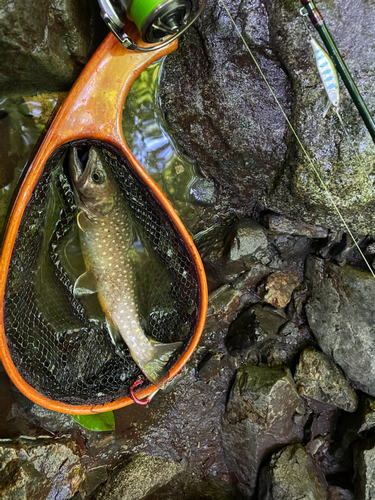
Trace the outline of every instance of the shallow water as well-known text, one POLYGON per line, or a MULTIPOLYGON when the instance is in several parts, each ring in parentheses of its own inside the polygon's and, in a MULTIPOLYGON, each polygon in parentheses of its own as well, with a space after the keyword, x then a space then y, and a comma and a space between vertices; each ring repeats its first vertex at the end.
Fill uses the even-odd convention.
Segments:
POLYGON ((152 65, 141 74, 132 86, 125 103, 123 117, 123 131, 126 142, 140 163, 159 185, 170 201, 188 229, 192 228, 198 219, 201 208, 194 205, 189 201, 191 187, 195 180, 199 178, 195 161, 182 153, 167 126, 161 110, 158 94, 158 90, 164 59, 152 65))

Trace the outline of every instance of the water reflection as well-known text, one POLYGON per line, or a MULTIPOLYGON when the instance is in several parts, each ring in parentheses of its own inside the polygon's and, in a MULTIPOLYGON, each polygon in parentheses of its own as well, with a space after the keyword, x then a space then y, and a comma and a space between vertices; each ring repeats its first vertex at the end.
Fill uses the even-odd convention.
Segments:
POLYGON ((40 134, 29 111, 27 105, 21 96, 11 96, 0 99, 0 156, 1 160, 0 171, 0 234, 4 232, 5 221, 15 188, 19 178, 27 162, 33 148, 40 134))
POLYGON ((124 107, 123 118, 123 131, 126 142, 140 163, 159 185, 171 202, 188 229, 193 226, 199 216, 199 208, 192 205, 189 201, 190 186, 197 177, 197 172, 195 162, 179 151, 178 146, 168 131, 160 106, 158 90, 163 63, 162 59, 142 72, 131 88, 124 107))

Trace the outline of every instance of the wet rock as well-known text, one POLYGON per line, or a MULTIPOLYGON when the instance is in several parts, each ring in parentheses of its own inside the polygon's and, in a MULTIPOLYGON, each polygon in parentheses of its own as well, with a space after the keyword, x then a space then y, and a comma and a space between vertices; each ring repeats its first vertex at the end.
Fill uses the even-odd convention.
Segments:
MULTIPOLYGON (((175 133, 175 137, 189 155, 197 159, 205 172, 228 191, 232 205, 249 212, 256 199, 260 199, 268 192, 282 167, 285 150, 284 140, 285 122, 248 52, 235 34, 233 26, 221 4, 209 1, 200 19, 183 39, 177 52, 167 58, 160 92, 163 109, 170 127, 175 133), (250 143, 257 146, 249 148, 250 143)), ((266 6, 257 0, 244 3, 237 0, 231 0, 229 9, 242 27, 245 35, 262 68, 288 113, 289 108, 288 79, 276 60, 270 38, 266 6)))
POLYGON ((371 243, 371 244, 367 246, 366 251, 366 253, 371 254, 369 255, 374 255, 375 253, 375 243, 371 243))
POLYGON ((267 362, 270 366, 277 366, 283 364, 288 364, 293 361, 300 350, 313 342, 311 330, 305 325, 298 326, 294 323, 289 321, 282 326, 279 331, 272 344, 272 349, 270 349, 267 358, 266 356, 267 362))
POLYGON ((270 268, 260 263, 257 263, 252 266, 250 270, 243 273, 237 279, 233 281, 232 285, 234 289, 239 290, 245 290, 255 286, 264 278, 269 275, 272 271, 270 268))
POLYGON ((10 2, 2 2, 0 9, 0 49, 2 56, 2 64, 0 74, 0 88, 3 93, 38 90, 68 90, 90 57, 93 52, 107 32, 104 24, 100 17, 98 5, 88 0, 42 0, 36 3, 30 3, 26 4, 20 0, 10 2))
POLYGON ((357 500, 354 494, 354 493, 349 490, 336 486, 331 486, 331 484, 328 488, 328 495, 327 500, 357 500))
POLYGON ((0 156, 2 159, 0 167, 0 238, 5 228, 5 224, 13 194, 22 171, 28 159, 33 147, 39 136, 39 133, 29 112, 27 105, 22 97, 18 96, 0 98, 0 156))
POLYGON ((328 237, 324 244, 317 249, 317 255, 325 259, 330 259, 338 246, 345 237, 344 231, 340 230, 333 230, 329 229, 328 237))
POLYGON ((169 500, 178 498, 180 500, 244 500, 242 496, 237 490, 230 477, 218 478, 210 476, 201 478, 186 474, 181 474, 170 481, 166 486, 162 487, 152 494, 147 496, 147 500, 169 500))
POLYGON ((107 483, 100 487, 96 493, 96 500, 141 500, 145 498, 155 490, 168 483, 169 481, 183 470, 182 466, 177 463, 165 460, 148 455, 142 454, 133 457, 131 461, 120 466, 111 471, 107 483))
POLYGON ((206 270, 213 278, 222 283, 230 283, 243 272, 251 269, 253 265, 259 262, 265 265, 270 259, 270 255, 268 247, 268 242, 265 229, 259 224, 249 219, 244 219, 227 225, 215 226, 207 230, 197 234, 194 239, 195 243, 202 258, 206 270))
POLYGON ((353 412, 357 409, 358 403, 358 397, 336 366, 326 355, 312 347, 308 347, 301 353, 294 377, 298 391, 303 397, 324 403, 341 409, 349 412, 353 412))
POLYGON ((259 261, 263 264, 267 264, 270 260, 270 256, 266 231, 261 225, 249 219, 243 219, 234 225, 230 235, 231 242, 227 258, 228 266, 234 270, 238 266, 242 266, 241 272, 250 269, 253 264, 259 261))
POLYGON ((371 500, 375 495, 375 440, 373 435, 372 438, 366 442, 363 441, 355 444, 354 449, 354 463, 357 477, 356 500, 371 500))
POLYGON ((224 285, 210 294, 209 299, 207 315, 204 332, 209 334, 222 330, 226 330, 231 322, 237 314, 239 309, 244 306, 243 298, 240 292, 231 288, 230 285, 224 285))
POLYGON ((214 354, 209 352, 204 358, 198 366, 198 370, 199 378, 204 381, 208 381, 213 379, 219 376, 221 367, 223 366, 222 360, 222 356, 219 354, 214 354))
POLYGON ((263 500, 327 500, 327 490, 328 486, 325 477, 305 450, 301 444, 293 444, 283 449, 279 452, 272 455, 271 460, 269 465, 262 469, 260 476, 259 492, 258 499, 263 500))
POLYGON ((367 395, 364 399, 361 410, 361 418, 362 422, 358 432, 366 431, 372 429, 375 425, 375 399, 367 395))
POLYGON ((298 326, 294 323, 287 320, 286 316, 283 310, 278 310, 266 305, 255 304, 240 314, 230 326, 226 342, 226 346, 231 356, 237 356, 244 361, 249 360, 254 364, 263 363, 273 366, 278 366, 292 362, 300 350, 313 342, 313 338, 310 329, 305 325, 298 326))
POLYGON ((342 266, 346 265, 347 263, 351 265, 355 265, 356 253, 359 261, 363 261, 357 249, 357 245, 361 245, 361 243, 365 240, 364 236, 356 238, 356 242, 348 233, 346 233, 339 247, 334 251, 333 256, 334 261, 339 265, 342 266))
POLYGON ((327 238, 328 234, 328 229, 316 226, 299 221, 289 219, 285 216, 273 213, 269 213, 265 218, 266 226, 272 233, 279 234, 289 235, 304 236, 308 238, 327 238))
POLYGON ((227 403, 223 426, 223 437, 228 468, 232 472, 236 474, 244 490, 250 495, 254 492, 259 465, 268 452, 276 445, 287 443, 294 439, 301 439, 304 425, 306 420, 304 406, 295 387, 290 370, 285 367, 277 367, 273 368, 252 366, 244 366, 239 369, 227 403))
MULTIPOLYGON (((285 122, 272 97, 260 78, 259 73, 220 3, 210 1, 200 19, 181 41, 179 50, 167 59, 161 90, 162 105, 171 128, 175 131, 177 140, 189 155, 197 159, 201 168, 221 185, 233 209, 250 214, 255 200, 275 212, 319 226, 342 229, 342 223, 311 165, 294 136, 287 130, 285 122), (288 145, 286 152, 284 137, 288 145)), ((340 109, 348 134, 344 131, 333 110, 323 119, 326 100, 303 20, 293 3, 282 0, 261 2, 252 0, 245 5, 238 0, 231 0, 228 5, 232 16, 278 97, 300 139, 348 224, 357 234, 373 234, 375 216, 372 208, 375 197, 373 164, 375 157, 371 138, 349 96, 344 91, 340 109)), ((375 18, 375 6, 362 0, 349 6, 334 0, 322 8, 333 37, 346 54, 348 66, 361 77, 357 82, 370 110, 375 107, 374 72, 371 59, 372 29, 375 18), (354 31, 358 34, 354 44, 351 35, 354 31)))
POLYGON ((94 467, 86 471, 85 475, 84 480, 80 487, 80 493, 82 496, 84 498, 92 494, 97 488, 101 484, 105 482, 108 478, 108 472, 107 467, 103 466, 97 466, 99 467, 94 467))
POLYGON ((285 314, 282 310, 276 310, 268 306, 263 307, 261 304, 255 304, 240 314, 230 326, 226 343, 229 354, 233 356, 240 353, 244 354, 248 353, 249 349, 256 343, 263 341, 271 336, 275 335, 280 327, 287 321, 285 314))
POLYGON ((189 197, 189 201, 195 205, 202 206, 213 206, 216 204, 218 197, 218 188, 215 182, 211 179, 201 178, 197 178, 190 187, 189 197))
MULTIPOLYGON (((344 218, 354 234, 373 234, 374 214, 373 207, 375 192, 373 187, 374 177, 373 165, 375 154, 371 144, 372 139, 347 93, 343 93, 340 108, 340 112, 349 135, 343 129, 337 117, 331 110, 323 120, 326 98, 317 69, 302 16, 296 15, 296 5, 283 0, 267 1, 271 38, 279 60, 289 75, 295 98, 292 117, 292 124, 319 173, 320 178, 328 189, 344 218)), ((342 229, 342 223, 332 207, 331 201, 300 146, 295 141, 295 147, 289 144, 288 159, 278 184, 267 206, 273 210, 293 218, 321 226, 342 229)), ((346 54, 346 63, 352 72, 364 75, 357 82, 360 91, 371 110, 375 106, 374 92, 369 90, 368 85, 374 86, 374 73, 365 73, 370 61, 367 47, 371 46, 372 38, 370 26, 375 18, 375 5, 362 1, 355 5, 334 0, 321 8, 334 40, 346 54), (353 45, 350 34, 351 29, 359 33, 353 45)), ((318 36, 318 43, 323 44, 318 36)), ((296 140, 291 136, 292 143, 296 140)))
POLYGON ((258 293, 263 296, 265 301, 277 308, 283 308, 288 304, 295 288, 299 285, 301 280, 299 274, 295 271, 282 272, 277 271, 266 278, 265 283, 258 288, 258 293))
POLYGON ((10 500, 36 498, 52 500, 59 499, 59 500, 70 499, 77 491, 83 479, 84 474, 80 459, 80 451, 75 443, 68 438, 55 440, 43 439, 36 440, 0 441, 0 459, 2 466, 0 473, 0 495, 3 500, 10 500))
POLYGON ((375 349, 375 328, 373 319, 375 312, 375 281, 369 272, 347 266, 339 267, 331 263, 327 263, 315 257, 309 256, 306 262, 306 275, 310 281, 311 298, 306 307, 306 311, 309 324, 320 347, 344 372, 354 387, 375 396, 375 367, 373 361, 375 349))
POLYGON ((268 337, 276 334, 281 326, 287 321, 284 311, 281 309, 275 309, 269 306, 260 304, 255 304, 241 316, 239 318, 242 322, 245 318, 245 313, 248 318, 250 313, 252 316, 252 323, 254 326, 256 339, 259 341, 268 337))
POLYGON ((284 235, 279 236, 275 237, 271 240, 273 244, 277 250, 282 260, 289 264, 293 263, 301 259, 305 259, 306 255, 311 252, 313 244, 312 240, 308 237, 304 237, 284 235))
POLYGON ((309 399, 311 400, 307 400, 308 408, 310 412, 308 424, 305 429, 305 435, 313 440, 321 436, 328 439, 335 433, 336 425, 340 415, 340 411, 336 407, 309 399))

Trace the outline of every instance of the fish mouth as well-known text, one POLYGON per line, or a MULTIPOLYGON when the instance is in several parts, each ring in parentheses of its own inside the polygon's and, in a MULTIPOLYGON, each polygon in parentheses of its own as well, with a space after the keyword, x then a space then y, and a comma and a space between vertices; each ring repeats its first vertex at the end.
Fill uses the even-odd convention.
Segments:
MULTIPOLYGON (((78 153, 78 148, 74 146, 70 148, 69 159, 69 171, 73 185, 77 190, 80 190, 86 182, 90 173, 90 168, 86 168, 89 161, 87 161, 85 166, 81 160, 78 153)), ((90 157, 91 150, 89 154, 90 157)))

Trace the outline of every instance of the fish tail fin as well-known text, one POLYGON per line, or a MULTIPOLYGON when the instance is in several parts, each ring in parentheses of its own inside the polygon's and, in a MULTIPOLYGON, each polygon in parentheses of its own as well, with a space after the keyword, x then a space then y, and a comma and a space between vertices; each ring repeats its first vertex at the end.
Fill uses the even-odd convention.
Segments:
POLYGON ((142 367, 140 363, 139 366, 148 379, 155 385, 160 388, 161 388, 159 381, 162 376, 166 373, 166 366, 169 360, 173 354, 177 349, 181 347, 182 342, 169 343, 165 344, 157 342, 152 340, 153 350, 153 355, 142 367))

